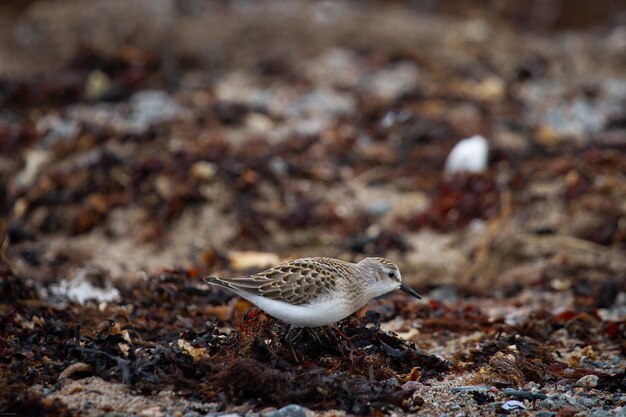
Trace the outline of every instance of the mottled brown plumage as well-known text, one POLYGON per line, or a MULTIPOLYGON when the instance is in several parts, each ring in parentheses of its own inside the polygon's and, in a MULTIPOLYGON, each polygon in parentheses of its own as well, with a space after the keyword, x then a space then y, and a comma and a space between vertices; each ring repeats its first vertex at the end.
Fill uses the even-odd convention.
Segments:
POLYGON ((399 270, 394 263, 384 258, 367 258, 356 264, 330 258, 312 257, 294 260, 246 277, 228 278, 208 277, 205 281, 227 288, 256 304, 270 314, 294 325, 312 327, 332 323, 349 315, 367 303, 371 298, 396 289, 402 289, 419 298, 419 295, 402 283, 399 270))
POLYGON ((353 264, 330 258, 316 257, 318 258, 303 258, 288 262, 247 277, 228 278, 208 277, 209 282, 233 289, 272 299, 283 301, 295 305, 303 305, 336 289, 337 285, 336 276, 342 276, 349 280, 358 272, 353 264))

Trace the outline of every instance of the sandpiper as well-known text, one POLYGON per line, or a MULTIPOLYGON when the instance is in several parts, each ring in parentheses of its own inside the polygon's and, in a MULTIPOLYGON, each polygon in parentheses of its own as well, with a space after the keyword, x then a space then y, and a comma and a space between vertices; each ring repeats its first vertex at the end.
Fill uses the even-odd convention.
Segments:
POLYGON ((317 327, 332 324, 350 315, 362 307, 374 297, 399 289, 417 298, 422 297, 402 281, 398 267, 388 259, 377 257, 366 258, 356 264, 335 259, 322 257, 300 258, 249 276, 232 278, 205 277, 208 283, 222 286, 253 303, 270 315, 297 327, 317 327))

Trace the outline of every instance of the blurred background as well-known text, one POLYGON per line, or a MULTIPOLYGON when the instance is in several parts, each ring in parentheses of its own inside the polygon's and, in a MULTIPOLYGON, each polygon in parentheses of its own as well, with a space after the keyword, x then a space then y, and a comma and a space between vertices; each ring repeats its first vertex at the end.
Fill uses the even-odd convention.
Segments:
MULTIPOLYGON (((343 410, 351 415, 421 413, 425 415, 501 415, 521 409, 543 415, 624 415, 626 312, 626 0, 415 0, 411 1, 5 0, 0 1, 0 410, 19 415, 212 415, 270 415, 269 408, 295 403, 317 410, 343 410), (384 256, 399 264, 403 279, 425 297, 418 302, 397 291, 372 301, 341 325, 355 346, 342 340, 287 350, 279 321, 270 321, 229 292, 203 283, 203 274, 239 276, 302 256, 330 256, 356 262, 366 256, 384 256)), ((284 409, 271 415, 296 415, 284 409)))
POLYGON ((53 0, 47 1, 3 1, 0 10, 0 228, 11 240, 5 255, 19 274, 47 285, 92 275, 129 282, 164 268, 182 268, 194 275, 216 271, 250 271, 298 256, 326 255, 352 260, 371 255, 391 257, 401 265, 405 279, 422 291, 448 286, 475 294, 511 294, 529 285, 550 289, 586 285, 597 289, 625 281, 626 199, 626 1, 602 1, 355 1, 53 0), (454 168, 443 173, 449 153, 459 141, 482 134, 489 147, 467 157, 486 161, 469 172, 454 168))

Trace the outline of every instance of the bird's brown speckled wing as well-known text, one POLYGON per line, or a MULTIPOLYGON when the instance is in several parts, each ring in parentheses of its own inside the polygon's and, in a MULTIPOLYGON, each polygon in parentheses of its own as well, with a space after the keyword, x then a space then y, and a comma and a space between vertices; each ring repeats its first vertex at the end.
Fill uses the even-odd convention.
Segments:
POLYGON ((349 264, 329 258, 304 258, 295 260, 247 277, 225 278, 210 277, 206 280, 211 283, 216 284, 238 291, 248 293, 286 302, 295 305, 301 305, 306 304, 319 297, 329 293, 337 286, 335 276, 339 273, 345 273, 349 271, 349 264))

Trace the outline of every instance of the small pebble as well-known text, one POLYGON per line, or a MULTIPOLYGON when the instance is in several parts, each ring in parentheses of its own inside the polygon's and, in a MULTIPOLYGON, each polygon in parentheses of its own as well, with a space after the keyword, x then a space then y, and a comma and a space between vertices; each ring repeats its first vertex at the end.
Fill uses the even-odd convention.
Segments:
POLYGON ((576 407, 576 408, 580 407, 575 397, 567 394, 556 393, 549 396, 546 399, 541 401, 539 405, 546 408, 554 410, 560 410, 566 407, 570 407, 571 408, 576 407))
POLYGON ((602 409, 597 408, 592 410, 591 411, 588 415, 588 417, 610 417, 611 415, 610 413, 602 409))
POLYGON ((470 386, 462 386, 452 387, 451 390, 453 392, 488 392, 490 389, 490 387, 485 385, 472 385, 470 386))
POLYGON ((487 140, 482 136, 477 135, 464 139, 457 143, 450 153, 445 164, 445 172, 452 174, 463 171, 470 172, 482 172, 487 168, 489 147, 487 140))
POLYGON ((586 375, 581 378, 577 381, 575 385, 581 387, 593 388, 597 386, 598 385, 599 377, 595 375, 586 375))
POLYGON ((165 415, 164 414, 160 407, 156 406, 152 407, 150 407, 141 411, 139 416, 146 417, 162 417, 165 415))
POLYGON ((373 215, 382 215, 386 213, 390 210, 391 206, 388 201, 383 200, 379 200, 371 204, 368 208, 369 213, 373 215))
POLYGON ((402 385, 402 390, 408 392, 412 392, 420 388, 425 387, 421 383, 414 381, 408 381, 402 385))
POLYGON ((523 390, 518 390, 510 388, 504 388, 503 391, 505 395, 514 397, 520 399, 525 400, 523 399, 532 400, 538 399, 542 400, 547 398, 547 395, 539 392, 534 392, 523 390))
POLYGON ((601 406, 603 404, 603 400, 594 396, 589 396, 587 397, 585 396, 578 399, 578 403, 583 407, 586 408, 592 408, 601 406))
POLYGON ((269 412, 263 414, 263 417, 308 417, 312 415, 312 412, 308 409, 298 405, 294 404, 290 404, 278 410, 269 412))
POLYGON ((568 406, 559 410, 557 414, 557 417, 571 417, 575 415, 578 411, 577 409, 573 407, 568 406))
POLYGON ((626 406, 624 406, 617 410, 614 416, 615 417, 626 417, 626 406))
POLYGON ((205 161, 200 161, 193 164, 191 168, 191 174, 196 177, 206 180, 213 179, 217 173, 218 169, 217 164, 211 162, 205 161))
POLYGON ((443 285, 435 288, 429 293, 429 297, 438 301, 444 302, 448 302, 453 304, 458 302, 459 297, 458 290, 454 286, 448 285, 443 285))
POLYGON ((535 417, 555 417, 556 415, 556 413, 551 411, 540 411, 535 414, 535 417))

